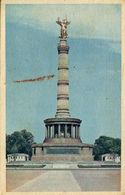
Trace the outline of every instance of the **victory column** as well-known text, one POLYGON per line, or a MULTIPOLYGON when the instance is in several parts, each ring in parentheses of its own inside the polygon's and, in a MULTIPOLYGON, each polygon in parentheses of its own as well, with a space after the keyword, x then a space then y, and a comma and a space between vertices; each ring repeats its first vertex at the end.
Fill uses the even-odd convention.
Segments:
POLYGON ((70 161, 93 160, 92 151, 93 145, 89 144, 82 143, 80 136, 80 126, 81 120, 77 118, 73 118, 70 116, 69 107, 69 82, 68 69, 69 71, 68 62, 68 57, 69 47, 67 41, 68 34, 67 31, 67 27, 70 23, 67 19, 63 19, 62 22, 59 17, 56 23, 61 27, 59 39, 59 43, 57 47, 59 59, 58 60, 58 70, 57 93, 57 108, 56 113, 54 118, 49 118, 44 120, 45 126, 45 138, 42 144, 34 144, 33 147, 33 155, 32 160, 36 161, 43 160, 41 161, 49 160, 59 161, 58 160, 70 161))

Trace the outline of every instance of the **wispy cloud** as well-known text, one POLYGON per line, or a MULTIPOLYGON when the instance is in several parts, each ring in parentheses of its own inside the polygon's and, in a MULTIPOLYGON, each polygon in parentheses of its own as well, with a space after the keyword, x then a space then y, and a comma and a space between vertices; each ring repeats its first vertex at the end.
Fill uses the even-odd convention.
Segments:
POLYGON ((39 28, 51 33, 55 36, 58 36, 59 32, 58 33, 59 30, 55 22, 58 16, 62 18, 66 17, 71 21, 71 25, 69 27, 69 31, 70 37, 74 37, 76 38, 80 37, 89 38, 99 38, 103 39, 120 40, 120 14, 121 14, 119 5, 85 5, 81 4, 83 5, 7 5, 7 20, 12 22, 16 22, 31 26, 35 28, 39 28))

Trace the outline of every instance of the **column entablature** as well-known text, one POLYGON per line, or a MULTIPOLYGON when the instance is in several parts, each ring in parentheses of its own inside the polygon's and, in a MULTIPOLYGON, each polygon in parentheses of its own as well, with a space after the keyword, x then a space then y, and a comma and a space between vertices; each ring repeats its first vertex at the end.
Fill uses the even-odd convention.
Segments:
POLYGON ((82 121, 80 119, 72 118, 47 118, 49 119, 45 119, 44 122, 46 125, 59 124, 70 124, 79 126, 82 121))

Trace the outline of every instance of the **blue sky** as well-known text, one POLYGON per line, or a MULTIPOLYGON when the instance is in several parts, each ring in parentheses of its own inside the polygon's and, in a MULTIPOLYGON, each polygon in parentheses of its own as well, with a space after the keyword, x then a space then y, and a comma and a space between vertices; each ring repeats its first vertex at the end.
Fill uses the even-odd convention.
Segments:
POLYGON ((6 59, 7 81, 7 123, 6 121, 7 134, 17 130, 26 129, 32 132, 37 142, 41 142, 45 137, 44 119, 55 116, 56 108, 56 95, 57 89, 56 85, 58 72, 57 71, 58 60, 57 45, 59 40, 58 38, 60 29, 56 22, 57 17, 64 18, 65 16, 71 21, 68 32, 69 36, 68 41, 70 47, 69 56, 69 76, 70 84, 69 88, 70 96, 70 112, 72 117, 80 118, 82 120, 81 129, 81 137, 84 142, 91 143, 101 135, 105 135, 115 137, 120 137, 120 133, 121 129, 120 124, 120 98, 121 88, 120 84, 121 76, 121 9, 120 5, 87 5, 82 4, 78 5, 44 5, 7 5, 6 10, 6 59), (17 80, 28 79, 53 74, 56 76, 52 79, 39 82, 29 83, 15 83, 12 81, 17 80))

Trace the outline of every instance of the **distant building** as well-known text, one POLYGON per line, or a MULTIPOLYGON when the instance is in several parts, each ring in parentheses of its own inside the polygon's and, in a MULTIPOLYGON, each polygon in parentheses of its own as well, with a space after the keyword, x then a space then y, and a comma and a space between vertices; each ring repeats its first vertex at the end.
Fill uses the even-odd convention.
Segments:
POLYGON ((104 161, 111 162, 115 162, 119 163, 120 161, 120 156, 117 154, 110 154, 109 153, 101 155, 101 160, 104 161))
POLYGON ((29 161, 29 155, 28 154, 20 153, 16 153, 14 154, 8 154, 7 157, 7 162, 16 162, 29 161))

